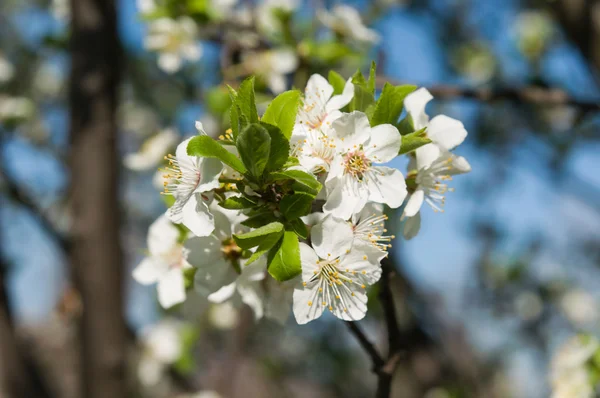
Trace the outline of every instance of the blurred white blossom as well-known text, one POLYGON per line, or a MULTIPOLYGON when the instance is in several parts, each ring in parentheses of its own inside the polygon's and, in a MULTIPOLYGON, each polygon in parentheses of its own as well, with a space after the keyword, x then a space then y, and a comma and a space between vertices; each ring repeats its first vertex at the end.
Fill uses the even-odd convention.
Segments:
POLYGON ((574 289, 569 291, 560 298, 560 307, 568 319, 574 324, 581 327, 588 325, 598 320, 598 305, 595 299, 589 293, 582 289, 574 289))
POLYGON ((188 17, 179 17, 178 19, 160 18, 149 22, 147 37, 145 39, 145 47, 149 50, 158 52, 158 64, 161 69, 168 73, 174 73, 182 68, 184 61, 198 61, 202 55, 202 49, 198 40, 198 29, 194 20, 188 17))
POLYGON ((375 43, 379 42, 380 38, 379 34, 375 31, 365 26, 357 9, 348 5, 342 4, 335 5, 331 12, 324 9, 320 10, 318 16, 322 23, 336 33, 343 36, 360 43, 375 43))
POLYGON ((596 338, 586 335, 577 335, 565 342, 552 357, 550 369, 550 380, 552 387, 552 398, 592 398, 594 395, 594 385, 593 387, 590 373, 589 362, 596 353, 600 347, 596 338))
POLYGON ((138 152, 127 154, 124 158, 124 163, 127 168, 137 171, 148 170, 156 167, 162 163, 164 157, 175 145, 179 137, 179 135, 172 129, 168 128, 149 138, 143 143, 138 152))
POLYGON ((281 48, 279 49, 270 50, 259 52, 253 52, 245 54, 243 63, 248 72, 262 77, 265 81, 268 87, 276 94, 283 92, 287 89, 286 75, 294 71, 298 65, 298 59, 294 51, 290 49, 281 48))
POLYGON ((537 59, 542 55, 551 40, 555 34, 555 28, 552 19, 547 13, 539 11, 529 10, 520 13, 516 19, 514 29, 516 36, 518 49, 529 59, 537 59))
POLYGON ((2 53, 0 53, 0 83, 4 83, 9 81, 13 78, 15 70, 13 65, 8 59, 4 57, 2 53))
POLYGON ((181 339, 181 335, 183 324, 176 320, 169 318, 165 318, 158 323, 142 330, 140 338, 143 350, 138 367, 138 376, 143 385, 150 386, 157 385, 163 375, 166 368, 174 363, 181 357, 183 348, 181 339))

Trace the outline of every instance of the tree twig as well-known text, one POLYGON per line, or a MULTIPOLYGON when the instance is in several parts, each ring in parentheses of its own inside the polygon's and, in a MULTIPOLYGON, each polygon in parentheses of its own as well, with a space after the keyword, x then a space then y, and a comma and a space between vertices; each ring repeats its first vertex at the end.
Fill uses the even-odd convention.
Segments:
MULTIPOLYGON (((488 102, 503 100, 521 103, 544 106, 556 106, 560 105, 576 107, 583 111, 600 111, 600 101, 586 100, 573 97, 561 89, 536 86, 485 88, 471 88, 448 85, 434 85, 427 88, 430 93, 438 99, 445 99, 468 98, 488 102)), ((378 87, 382 87, 385 82, 396 85, 404 83, 385 76, 378 76, 377 81, 378 87)))
POLYGON ((383 359, 375 347, 361 329, 356 322, 345 321, 347 322, 344 322, 350 331, 356 338, 363 349, 370 357, 373 365, 373 371, 377 373, 384 364, 385 363, 383 359))

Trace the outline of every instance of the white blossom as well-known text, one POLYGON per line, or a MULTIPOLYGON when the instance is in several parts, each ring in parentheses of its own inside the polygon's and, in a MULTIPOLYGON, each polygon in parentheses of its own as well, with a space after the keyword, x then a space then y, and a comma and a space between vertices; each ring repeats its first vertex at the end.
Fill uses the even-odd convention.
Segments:
POLYGON ((402 174, 399 170, 383 166, 376 166, 375 163, 387 163, 397 156, 401 145, 401 137, 397 129, 392 125, 384 124, 371 128, 367 116, 361 112, 353 112, 344 115, 332 123, 332 128, 329 134, 335 149, 336 153, 326 180, 328 195, 324 208, 325 213, 330 213, 340 218, 347 220, 355 213, 361 211, 368 201, 386 204, 392 208, 396 208, 400 206, 407 194, 406 185, 402 174))
POLYGON ((158 299, 163 308, 168 308, 185 300, 186 296, 184 281, 184 270, 191 267, 187 261, 188 251, 179 242, 179 230, 168 220, 167 216, 162 215, 150 226, 147 241, 149 255, 133 270, 133 277, 139 283, 146 285, 157 283, 158 299))
POLYGON ((405 108, 413 123, 415 130, 426 128, 427 137, 432 140, 432 143, 420 147, 415 152, 418 162, 418 169, 429 165, 440 158, 443 151, 450 151, 462 143, 466 137, 467 133, 462 122, 444 115, 439 115, 430 120, 425 111, 427 103, 433 99, 433 97, 426 88, 421 88, 405 97, 404 104, 405 108))
POLYGON ((333 31, 343 36, 347 37, 360 43, 375 43, 379 42, 380 38, 379 34, 375 31, 365 26, 357 9, 348 5, 340 4, 333 7, 332 11, 321 10, 319 14, 319 18, 324 25, 328 27, 333 31))
MULTIPOLYGON (((191 156, 187 155, 187 146, 191 138, 184 141, 178 145, 175 156, 168 155, 169 166, 165 170, 164 194, 173 195, 176 201, 168 210, 167 215, 172 222, 185 225, 195 236, 207 236, 211 234, 214 228, 214 220, 208 208, 209 197, 205 193, 219 187, 219 176, 223 169, 223 165, 218 159, 191 156)), ((205 134, 201 124, 197 124, 200 135, 205 134)))
POLYGON ((286 75, 296 70, 298 63, 298 58, 293 50, 285 48, 276 49, 259 52, 252 52, 245 54, 243 64, 250 72, 260 76, 265 80, 269 88, 277 95, 287 89, 286 75))
POLYGON ((0 83, 4 83, 11 80, 13 78, 15 70, 13 64, 6 58, 0 52, 0 83))
POLYGON ((560 300, 560 308, 569 320, 574 324, 578 326, 582 326, 589 325, 598 320, 598 304, 593 296, 583 289, 572 289, 562 296, 560 300))
POLYGON ((268 34, 274 34, 281 31, 281 25, 275 13, 278 11, 289 13, 293 13, 298 8, 299 4, 299 0, 265 0, 260 3, 256 9, 256 12, 258 24, 261 29, 268 34))
POLYGON ((193 19, 184 16, 177 19, 161 18, 154 20, 149 23, 147 36, 145 40, 145 47, 150 50, 158 52, 158 64, 161 69, 168 73, 174 73, 181 69, 184 60, 191 61, 198 61, 202 55, 202 49, 197 41, 198 37, 198 30, 196 24, 193 19))
POLYGON ((570 339, 559 348, 552 358, 550 373, 550 379, 552 386, 552 398, 592 398, 594 395, 594 389, 591 383, 590 373, 588 369, 588 363, 592 357, 598 350, 600 346, 596 338, 585 335, 578 335, 570 339))
POLYGON ((0 95, 0 121, 11 120, 25 120, 31 118, 35 111, 35 104, 29 98, 23 97, 15 97, 0 95))
POLYGON ((151 169, 157 166, 163 160, 166 153, 172 148, 173 148, 178 139, 178 135, 173 129, 167 128, 146 140, 137 152, 125 155, 124 159, 124 163, 126 167, 132 170, 138 171, 151 169))
POLYGON ((142 330, 140 338, 143 350, 138 367, 138 376, 140 380, 144 385, 151 386, 156 385, 160 380, 164 372, 166 367, 176 362, 182 354, 183 346, 182 348, 181 333, 183 324, 177 320, 166 318, 158 323, 142 330))
POLYGON ((379 261, 387 256, 387 250, 392 247, 390 242, 396 237, 393 235, 388 235, 385 226, 385 222, 388 218, 383 212, 382 205, 374 203, 367 203, 367 205, 359 212, 352 215, 350 222, 354 234, 353 247, 361 247, 363 251, 374 250, 379 261))
POLYGON ((312 247, 300 242, 300 249, 302 268, 302 283, 296 287, 293 293, 293 311, 298 324, 304 324, 321 316, 326 307, 337 317, 344 320, 358 320, 363 318, 367 309, 366 287, 378 281, 381 275, 381 269, 372 252, 364 252, 356 247, 352 247, 354 236, 351 226, 342 220, 337 220, 332 216, 327 216, 321 224, 314 226, 311 235, 312 247))

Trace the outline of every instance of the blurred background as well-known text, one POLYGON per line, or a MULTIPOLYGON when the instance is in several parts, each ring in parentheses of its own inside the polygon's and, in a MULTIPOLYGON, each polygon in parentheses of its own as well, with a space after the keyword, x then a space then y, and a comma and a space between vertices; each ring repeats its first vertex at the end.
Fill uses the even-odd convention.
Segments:
MULTIPOLYGON (((209 135, 218 136, 228 127, 229 98, 225 83, 235 86, 243 77, 256 73, 259 109, 282 90, 303 86, 310 75, 334 69, 347 78, 358 68, 366 71, 372 59, 378 63, 378 82, 410 83, 428 88, 436 98, 427 108, 430 115, 442 113, 463 121, 470 135, 457 152, 468 159, 474 171, 455 180, 443 214, 424 209, 421 233, 410 241, 396 239, 392 253, 397 272, 391 287, 404 345, 394 373, 392 396, 437 398, 496 397, 550 397, 549 363, 558 346, 575 333, 599 333, 600 236, 600 2, 595 0, 422 0, 333 1, 173 0, 165 2, 125 0, 3 0, 0 5, 0 228, 2 262, 0 276, 1 397, 373 397, 377 381, 370 360, 342 323, 329 315, 304 327, 289 319, 284 327, 266 320, 255 322, 247 307, 209 304, 193 297, 181 307, 166 312, 157 305, 155 288, 135 284, 130 272, 145 255, 147 227, 166 209, 156 175, 165 155, 185 137, 196 134, 194 122, 200 119, 209 135)), ((369 312, 360 326, 381 351, 386 350, 386 330, 375 290, 369 312)), ((389 226, 401 237, 399 214, 389 226)))

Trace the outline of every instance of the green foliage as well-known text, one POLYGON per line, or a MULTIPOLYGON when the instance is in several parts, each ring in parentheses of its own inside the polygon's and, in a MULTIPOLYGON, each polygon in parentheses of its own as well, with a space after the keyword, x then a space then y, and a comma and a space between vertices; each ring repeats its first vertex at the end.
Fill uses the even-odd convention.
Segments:
POLYGON ((310 194, 316 197, 322 187, 322 185, 313 175, 300 170, 286 170, 281 172, 273 173, 270 178, 274 181, 293 180, 291 187, 295 192, 302 192, 310 194))
POLYGON ((238 172, 243 174, 247 172, 247 170, 243 163, 234 155, 226 150, 219 142, 207 136, 196 136, 188 143, 187 152, 188 155, 201 157, 216 158, 220 160, 225 164, 229 166, 238 172))
POLYGON ((417 131, 409 134, 403 135, 402 138, 401 149, 400 147, 399 155, 407 154, 414 151, 424 145, 428 144, 432 142, 426 135, 425 128, 417 131))
POLYGON ((282 239, 273 247, 268 251, 268 272, 273 278, 280 282, 292 279, 301 273, 300 249, 298 237, 295 232, 289 231, 285 231, 282 239))
POLYGON ((276 97, 268 106, 262 118, 262 121, 278 127, 282 133, 288 140, 291 136, 300 102, 301 94, 298 90, 292 90, 283 93, 276 97))
POLYGON ((373 83, 367 82, 359 69, 352 77, 352 82, 355 88, 354 96, 349 105, 349 111, 358 111, 365 112, 370 118, 375 101, 374 92, 369 86, 374 83, 374 76, 373 79, 373 83))
POLYGON ((333 41, 320 42, 310 41, 302 41, 298 48, 304 57, 313 59, 315 61, 326 64, 332 64, 355 54, 351 48, 344 44, 339 42, 333 41))
POLYGON ((256 204, 256 202, 253 202, 245 197, 232 196, 224 200, 224 201, 218 204, 225 209, 236 210, 240 210, 254 207, 256 204))
POLYGON ((371 126, 375 126, 388 123, 391 124, 396 124, 403 109, 403 102, 406 96, 415 90, 417 86, 408 85, 394 86, 388 83, 385 83, 381 94, 375 106, 372 117, 370 118, 371 126))
POLYGON ((276 221, 268 224, 244 234, 234 235, 234 240, 239 247, 243 249, 248 249, 262 245, 267 245, 272 242, 271 246, 273 246, 280 238, 284 230, 284 225, 276 221))
POLYGON ((315 197, 309 194, 301 192, 297 192, 287 196, 283 197, 279 204, 280 210, 286 219, 290 220, 306 215, 310 213, 313 201, 315 197))
POLYGON ((224 115, 227 110, 231 108, 232 101, 227 88, 223 86, 215 86, 206 92, 205 96, 205 100, 207 107, 211 113, 219 116, 224 115))
POLYGON ((269 160, 271 145, 271 138, 267 130, 259 124, 251 124, 239 134, 236 141, 236 145, 242 161, 251 176, 256 180, 260 179, 269 160))
POLYGON ((297 218, 297 219, 290 221, 289 224, 290 229, 294 231, 298 236, 304 239, 308 239, 308 228, 300 218, 297 218))
POLYGON ((289 156, 290 147, 288 137, 287 139, 279 128, 270 124, 261 122, 260 125, 267 130, 270 137, 270 155, 267 163, 266 170, 268 172, 276 171, 282 168, 287 161, 289 156))
POLYGON ((333 86, 334 90, 333 95, 337 95, 342 93, 346 83, 346 80, 339 74, 333 70, 331 70, 328 75, 328 79, 329 83, 333 86))

